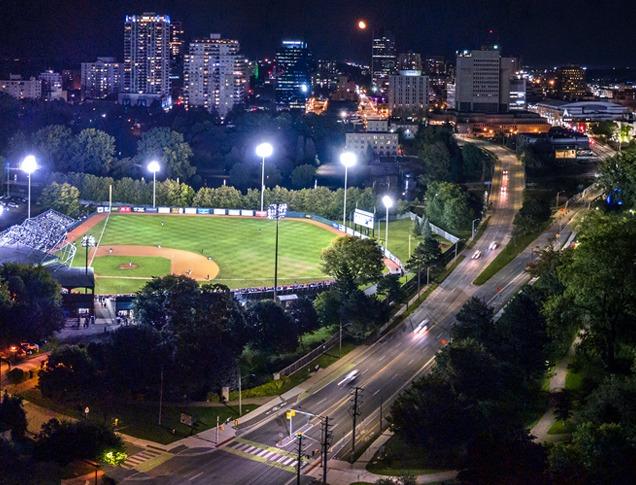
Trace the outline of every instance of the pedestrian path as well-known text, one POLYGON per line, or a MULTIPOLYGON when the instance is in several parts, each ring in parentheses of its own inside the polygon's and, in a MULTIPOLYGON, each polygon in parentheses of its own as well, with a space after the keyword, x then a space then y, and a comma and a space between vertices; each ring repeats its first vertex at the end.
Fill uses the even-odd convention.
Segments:
MULTIPOLYGON (((278 468, 293 473, 296 471, 297 461, 297 455, 282 449, 245 439, 237 438, 220 450, 273 467, 278 468)), ((304 458, 301 467, 301 471, 308 463, 304 458)))
POLYGON ((125 462, 121 466, 126 469, 141 471, 146 471, 157 466, 167 460, 173 455, 164 450, 153 446, 149 446, 128 457, 125 462))

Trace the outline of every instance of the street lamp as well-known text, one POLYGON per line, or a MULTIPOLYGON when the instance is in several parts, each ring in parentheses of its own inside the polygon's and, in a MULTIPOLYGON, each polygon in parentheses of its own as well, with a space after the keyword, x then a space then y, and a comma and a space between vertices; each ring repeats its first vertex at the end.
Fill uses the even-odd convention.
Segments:
POLYGON ((389 218, 389 209, 393 206, 394 202, 391 196, 387 195, 382 196, 382 201, 386 209, 386 219, 385 242, 385 252, 388 251, 388 240, 389 218))
POLYGON ((155 160, 153 160, 148 163, 147 168, 153 175, 153 208, 157 207, 156 206, 156 173, 160 171, 161 168, 159 162, 155 160))
POLYGON ((34 155, 27 155, 22 161, 20 165, 20 169, 27 174, 28 178, 28 213, 27 218, 30 219, 31 217, 31 176, 38 168, 37 160, 34 155))
POLYGON ((278 285, 278 263, 279 241, 279 223, 280 219, 285 218, 287 213, 287 203, 276 203, 270 205, 268 209, 268 218, 276 220, 275 247, 274 274, 274 282, 273 299, 276 300, 278 285))
POLYGON ((341 164, 345 167, 344 188, 343 218, 343 222, 342 223, 345 228, 346 233, 346 214, 347 192, 347 187, 348 169, 353 166, 357 163, 357 156, 354 152, 350 151, 345 151, 340 154, 340 160, 341 164))
POLYGON ((271 156, 273 152, 273 146, 269 143, 265 142, 259 144, 256 148, 256 155, 261 158, 262 162, 261 181, 261 190, 260 211, 263 212, 264 206, 264 192, 265 188, 264 177, 265 159, 271 156))

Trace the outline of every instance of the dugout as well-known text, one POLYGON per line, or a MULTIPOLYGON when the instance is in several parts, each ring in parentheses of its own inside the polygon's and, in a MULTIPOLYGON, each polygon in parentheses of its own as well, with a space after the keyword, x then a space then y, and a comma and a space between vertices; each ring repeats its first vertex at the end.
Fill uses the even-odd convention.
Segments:
POLYGON ((45 267, 51 272, 54 279, 59 283, 63 290, 62 297, 63 309, 67 317, 77 317, 91 315, 95 315, 94 306, 95 279, 92 267, 87 269, 80 267, 70 267, 59 264, 53 264, 45 267))

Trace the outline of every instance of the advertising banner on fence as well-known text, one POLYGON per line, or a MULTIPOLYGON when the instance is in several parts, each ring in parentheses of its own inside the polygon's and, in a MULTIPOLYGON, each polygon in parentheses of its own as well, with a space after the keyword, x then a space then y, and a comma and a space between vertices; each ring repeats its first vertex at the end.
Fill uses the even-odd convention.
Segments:
POLYGON ((258 217, 267 217, 267 211, 255 211, 255 216, 258 217))
POLYGON ((214 209, 213 211, 214 215, 226 215, 226 209, 214 209))
POLYGON ((196 212, 198 213, 196 214, 202 214, 206 215, 211 213, 211 209, 209 208, 197 208, 196 212))
POLYGON ((143 213, 145 212, 145 208, 143 207, 133 207, 133 212, 138 213, 143 213))
POLYGON ((128 213, 132 212, 132 211, 131 207, 127 206, 123 206, 119 208, 119 212, 122 213, 128 213))
POLYGON ((228 209, 227 213, 231 216, 240 216, 241 214, 241 210, 232 209, 228 209))
POLYGON ((354 224, 356 224, 370 229, 374 229, 374 214, 370 212, 359 209, 355 209, 354 214, 354 219, 353 217, 354 224))
POLYGON ((172 207, 174 208, 170 208, 170 213, 173 214, 182 214, 184 209, 182 208, 176 207, 172 207))
POLYGON ((195 208, 185 208, 185 214, 197 214, 197 209, 195 208))
POLYGON ((170 212, 170 208, 168 207, 159 207, 158 209, 158 213, 163 214, 169 214, 170 212))
POLYGON ((254 211, 250 210, 241 210, 241 214, 242 216, 246 216, 253 217, 254 213, 254 211))
POLYGON ((145 211, 147 213, 157 213, 158 211, 158 209, 156 208, 146 208, 145 211))

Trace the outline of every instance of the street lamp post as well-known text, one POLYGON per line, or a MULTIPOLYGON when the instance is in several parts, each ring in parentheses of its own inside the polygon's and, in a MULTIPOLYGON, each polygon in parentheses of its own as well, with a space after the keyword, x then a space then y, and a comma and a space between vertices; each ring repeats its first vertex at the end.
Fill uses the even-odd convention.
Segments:
POLYGON ((278 263, 279 241, 279 223, 280 219, 285 217, 287 209, 287 204, 281 203, 270 204, 268 211, 268 218, 275 219, 276 223, 275 244, 274 276, 274 281, 273 298, 275 302, 277 294, 278 278, 278 263))
POLYGON ((387 195, 382 196, 382 201, 386 209, 386 218, 385 241, 385 254, 388 250, 388 246, 389 226, 389 209, 393 206, 394 202, 391 196, 387 195))
POLYGON ((153 196, 152 203, 154 209, 156 206, 156 173, 161 170, 160 169, 160 164, 156 160, 152 160, 152 161, 148 163, 147 168, 153 175, 153 196))
POLYGON ((27 174, 28 180, 28 211, 27 218, 30 219, 31 217, 31 176, 38 168, 37 160, 34 155, 27 155, 22 161, 20 165, 20 169, 27 174))
POLYGON ((273 152, 273 146, 269 143, 265 142, 260 144, 256 147, 256 153, 261 159, 261 190, 260 209, 261 213, 264 209, 264 194, 265 186, 264 179, 265 159, 271 156, 273 152))
POLYGON ((353 166, 357 163, 357 156, 354 152, 346 151, 340 154, 340 160, 341 164, 345 167, 344 188, 343 216, 343 220, 342 224, 345 228, 346 232, 346 219, 347 189, 348 173, 348 169, 353 166))

